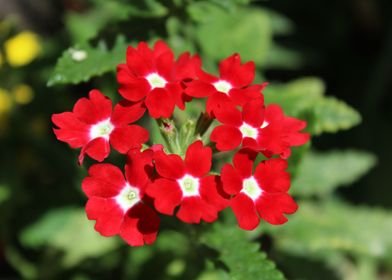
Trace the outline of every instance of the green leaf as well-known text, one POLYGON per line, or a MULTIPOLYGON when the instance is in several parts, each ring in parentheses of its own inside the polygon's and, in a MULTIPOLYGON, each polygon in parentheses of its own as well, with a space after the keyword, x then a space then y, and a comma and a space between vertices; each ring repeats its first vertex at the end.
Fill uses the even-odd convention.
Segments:
POLYGON ((218 251, 219 253, 219 260, 223 262, 227 267, 229 269, 230 279, 241 280, 272 280, 285 279, 282 273, 276 269, 275 264, 268 260, 265 253, 261 251, 259 244, 249 241, 246 236, 245 232, 236 227, 215 223, 212 230, 204 235, 201 241, 209 247, 218 251))
POLYGON ((119 246, 117 240, 113 238, 107 238, 103 237, 94 230, 94 221, 88 221, 85 213, 83 209, 67 208, 61 208, 47 213, 40 220, 23 231, 20 237, 21 242, 25 246, 37 249, 46 245, 65 252, 62 261, 65 267, 70 267, 76 265, 86 258, 102 256, 119 246))
POLYGON ((93 47, 88 44, 81 45, 77 45, 65 51, 62 56, 58 60, 54 71, 48 82, 48 86, 51 86, 59 84, 77 84, 81 82, 85 82, 95 76, 98 76, 110 71, 114 71, 116 67, 121 61, 125 61, 126 49, 128 45, 125 41, 124 37, 119 36, 112 50, 109 50, 104 42, 100 42, 97 47, 93 47))
POLYGON ((320 79, 315 77, 307 77, 299 79, 290 82, 286 84, 271 84, 267 86, 263 92, 265 96, 265 100, 266 104, 278 104, 282 107, 286 114, 293 116, 297 116, 305 111, 310 109, 316 102, 322 98, 325 91, 325 86, 324 82, 320 79))
POLYGON ((198 24, 196 31, 198 42, 205 54, 217 60, 225 58, 235 53, 239 53, 244 61, 253 60, 259 67, 265 62, 272 38, 272 34, 270 28, 269 18, 267 14, 264 10, 256 8, 249 9, 241 8, 234 13, 230 13, 212 5, 208 7, 208 13, 199 13, 199 17, 201 17, 205 20, 198 24))
POLYGON ((301 68, 304 62, 304 58, 302 54, 296 51, 274 44, 270 49, 264 66, 269 69, 273 68, 284 69, 295 70, 301 68))
POLYGON ((337 253, 344 253, 356 256, 391 259, 392 255, 392 217, 391 213, 384 210, 367 207, 353 207, 340 202, 331 202, 319 203, 304 202, 300 204, 298 212, 291 218, 289 222, 282 227, 267 226, 267 230, 273 235, 277 248, 291 254, 307 257, 327 258, 333 256, 337 253))
POLYGON ((324 97, 325 85, 319 78, 308 77, 299 79, 285 84, 269 85, 264 91, 266 103, 269 104, 275 103, 281 106, 287 115, 301 118, 305 118, 308 122, 308 131, 315 135, 319 135, 324 132, 334 133, 340 130, 346 130, 360 123, 361 117, 357 111, 343 102, 333 97, 324 97))
POLYGON ((84 13, 70 12, 66 14, 65 20, 65 24, 68 31, 69 31, 74 42, 83 42, 96 36, 98 32, 110 23, 112 23, 127 19, 132 10, 132 7, 123 3, 120 1, 112 1, 94 0, 94 6, 84 13))
POLYGON ((284 15, 272 10, 265 10, 267 11, 270 18, 271 24, 271 28, 274 35, 287 35, 292 34, 295 28, 294 27, 294 22, 290 19, 284 15))
POLYGON ((326 195, 332 193, 338 186, 349 185, 357 180, 375 166, 376 162, 376 157, 372 154, 365 152, 350 150, 345 151, 335 151, 323 153, 314 152, 310 152, 305 155, 298 169, 297 175, 292 184, 292 190, 294 194, 305 196, 317 195, 320 196, 326 195))
POLYGON ((333 97, 328 97, 330 98, 325 98, 314 104, 313 113, 314 111, 315 121, 311 129, 313 134, 319 135, 323 132, 334 133, 340 130, 345 130, 349 129, 354 126, 358 125, 361 121, 361 117, 359 113, 351 107, 342 101, 338 100, 333 97))

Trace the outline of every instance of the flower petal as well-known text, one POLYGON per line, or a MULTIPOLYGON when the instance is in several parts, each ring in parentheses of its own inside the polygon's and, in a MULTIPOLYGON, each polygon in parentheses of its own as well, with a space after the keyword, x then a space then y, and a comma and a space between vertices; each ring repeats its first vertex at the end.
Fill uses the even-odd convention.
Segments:
POLYGON ((177 179, 181 178, 184 174, 185 170, 185 167, 183 161, 180 156, 174 154, 170 155, 167 155, 163 152, 157 151, 154 156, 155 164, 158 173, 163 177, 171 179, 177 179))
POLYGON ((234 167, 238 173, 242 178, 247 178, 251 176, 252 176, 253 166, 255 160, 257 156, 257 152, 254 151, 249 149, 242 149, 236 153, 233 158, 233 163, 234 167))
POLYGON ((262 126, 264 119, 264 107, 263 101, 260 97, 260 99, 256 99, 249 102, 244 105, 242 113, 243 118, 244 122, 254 127, 258 128, 262 126))
POLYGON ((137 121, 142 117, 145 112, 146 109, 143 103, 141 102, 134 103, 126 100, 121 100, 114 108, 113 113, 111 117, 111 121, 113 125, 117 126, 126 125, 137 121))
POLYGON ((173 215, 174 210, 177 205, 179 205, 182 199, 182 193, 177 183, 173 181, 166 179, 162 178, 154 181, 154 183, 148 185, 146 189, 146 193, 154 199, 154 205, 157 211, 164 214, 169 215, 173 215))
POLYGON ((270 159, 262 162, 257 166, 254 175, 262 189, 270 193, 273 192, 287 192, 290 187, 290 174, 287 172, 285 172, 288 166, 287 161, 279 158, 273 158, 275 159, 270 159))
POLYGON ((115 235, 119 233, 121 225, 123 221, 124 214, 122 209, 119 207, 114 199, 100 199, 94 198, 89 200, 86 206, 86 212, 92 214, 88 215, 89 219, 93 217, 96 221, 94 229, 102 235, 107 237, 115 235), (96 209, 100 208, 100 210, 96 209))
POLYGON ((212 206, 207 203, 198 196, 193 196, 184 198, 177 213, 177 217, 182 221, 188 223, 200 223, 201 219, 207 222, 214 222, 217 218, 217 210, 212 206))
POLYGON ((247 230, 253 230, 258 226, 259 222, 259 218, 256 212, 256 208, 252 199, 242 193, 241 193, 236 196, 230 200, 230 205, 237 219, 240 228, 247 230))
POLYGON ((117 66, 117 80, 120 85, 119 92, 121 96, 128 100, 136 102, 141 100, 146 97, 150 90, 150 86, 147 80, 142 77, 136 77, 131 74, 131 71, 126 64, 121 64, 117 66))
POLYGON ((212 151, 210 147, 204 147, 202 141, 198 140, 189 146, 186 152, 185 159, 185 165, 187 172, 196 177, 202 177, 210 171, 212 160, 212 151))
POLYGON ((235 127, 227 125, 223 125, 215 127, 211 134, 210 139, 211 141, 216 143, 216 146, 218 150, 223 151, 227 151, 232 150, 239 146, 241 143, 242 139, 242 135, 240 131, 235 127))
POLYGON ((91 140, 90 142, 83 146, 80 152, 78 159, 80 166, 83 162, 85 154, 89 155, 91 158, 101 162, 106 158, 107 158, 110 152, 110 148, 108 140, 102 137, 101 137, 91 140))
POLYGON ((221 61, 219 65, 219 69, 221 78, 228 81, 236 87, 243 87, 249 85, 253 81, 255 73, 255 66, 254 62, 248 62, 241 66, 241 59, 239 54, 233 54, 233 55, 221 61))
POLYGON ((241 177, 233 166, 229 164, 225 164, 222 169, 221 172, 221 179, 223 184, 223 188, 226 193, 231 194, 238 194, 242 189, 242 178, 241 177))
POLYGON ((110 142, 114 149, 121 153, 125 153, 134 148, 141 148, 142 144, 148 141, 149 135, 148 131, 142 127, 137 125, 128 125, 130 126, 116 127, 110 135, 110 142))
POLYGON ((222 186, 222 182, 220 182, 219 177, 220 176, 208 176, 203 178, 202 178, 200 182, 200 195, 204 201, 213 206, 217 211, 221 211, 227 207, 229 203, 227 194, 223 192, 222 186))
POLYGON ((267 193, 263 193, 263 195, 256 201, 256 205, 258 213, 259 213, 260 217, 269 223, 275 225, 283 224, 288 221, 284 214, 293 214, 298 209, 297 205, 290 195, 286 193, 277 193, 271 194, 267 193))
POLYGON ((154 88, 147 96, 145 102, 145 104, 148 109, 150 116, 154 118, 170 118, 174 110, 175 102, 175 97, 170 96, 166 89, 160 88, 154 88))
POLYGON ((93 164, 89 169, 89 177, 86 177, 82 182, 82 189, 85 194, 89 197, 95 196, 107 198, 113 197, 119 194, 121 190, 126 184, 122 171, 117 167, 111 164, 93 164))
POLYGON ((194 80, 188 83, 187 84, 187 88, 185 89, 185 93, 190 96, 198 98, 203 98, 211 95, 216 92, 216 90, 212 84, 207 83, 200 80, 194 80))
POLYGON ((143 203, 138 203, 128 211, 124 218, 120 231, 120 235, 129 245, 134 246, 141 246, 145 244, 151 244, 155 241, 157 234, 159 226, 160 220, 157 214, 149 207, 143 203))

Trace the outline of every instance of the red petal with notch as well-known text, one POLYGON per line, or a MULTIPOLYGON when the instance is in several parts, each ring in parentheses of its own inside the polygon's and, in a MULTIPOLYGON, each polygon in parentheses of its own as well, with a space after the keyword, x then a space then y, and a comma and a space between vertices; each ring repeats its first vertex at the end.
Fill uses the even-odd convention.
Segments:
POLYGON ((151 244, 155 241, 157 234, 159 226, 160 220, 156 212, 146 205, 142 203, 138 203, 130 209, 126 214, 120 230, 120 235, 129 245, 134 246, 141 246, 145 244, 151 244))
POLYGON ((223 188, 226 193, 231 194, 238 194, 242 189, 242 183, 243 179, 237 171, 233 166, 229 164, 225 164, 222 169, 221 172, 221 180, 223 184, 223 188))
POLYGON ((200 219, 210 223, 217 219, 217 210, 212 206, 208 204, 198 196, 188 197, 184 198, 177 213, 177 217, 184 222, 189 223, 200 223, 200 219))
POLYGON ((275 158, 273 159, 267 160, 260 163, 256 168, 254 175, 262 189, 270 193, 277 192, 287 192, 290 187, 290 174, 287 172, 285 172, 288 166, 287 161, 279 158, 275 158))
POLYGON ((160 88, 156 88, 150 92, 147 96, 145 103, 151 117, 156 118, 170 118, 173 113, 175 105, 175 101, 174 97, 171 96, 166 89, 160 88))
POLYGON ((111 117, 111 121, 113 125, 118 126, 125 125, 138 121, 144 114, 146 109, 142 102, 139 102, 135 103, 125 100, 121 100, 114 108, 113 113, 111 117))
POLYGON ((119 64, 117 68, 117 80, 120 85, 119 92, 121 96, 128 100, 136 102, 141 100, 146 97, 149 92, 150 92, 151 88, 148 82, 144 77, 138 78, 134 77, 130 72, 127 65, 123 64, 119 64))
POLYGON ((212 132, 210 138, 211 141, 216 143, 216 146, 218 150, 223 151, 227 151, 232 150, 238 147, 241 143, 242 139, 242 135, 240 131, 235 127, 227 125, 220 125, 222 126, 217 126, 212 132))
POLYGON ((169 215, 173 215, 174 210, 176 206, 180 205, 182 198, 182 193, 179 186, 178 186, 177 182, 172 181, 167 179, 162 178, 154 181, 154 183, 148 185, 146 189, 146 193, 154 199, 154 205, 157 211, 164 214, 169 215))
POLYGON ((89 155, 92 158, 100 162, 101 162, 106 158, 107 158, 110 152, 110 150, 109 141, 102 137, 100 137, 92 140, 84 146, 82 148, 80 152, 78 160, 80 165, 83 163, 84 158, 85 154, 89 155))
POLYGON ((137 148, 141 148, 142 144, 148 141, 149 135, 148 131, 142 127, 137 125, 128 125, 130 126, 116 127, 110 135, 110 142, 112 146, 116 150, 121 153, 127 153, 131 149, 137 148))
POLYGON ((210 170, 212 161, 212 151, 210 147, 204 147, 202 141, 198 140, 191 144, 188 148, 186 152, 185 159, 185 163, 186 171, 192 175, 196 177, 202 177, 207 174, 210 170))
POLYGON ((295 213, 298 208, 297 204, 295 202, 289 194, 285 193, 276 193, 272 194, 268 193, 263 193, 263 195, 256 201, 256 205, 258 213, 259 213, 260 217, 269 223, 275 225, 283 224, 288 221, 284 214, 291 214, 295 213))
POLYGON ((85 178, 82 182, 82 189, 88 198, 89 197, 96 196, 100 197, 107 198, 113 197, 119 194, 121 190, 126 184, 122 171, 117 167, 111 164, 94 164, 88 169, 89 176, 85 178))
POLYGON ((163 177, 176 180, 177 179, 182 178, 185 172, 185 167, 183 161, 180 156, 179 156, 175 154, 167 155, 163 152, 161 152, 157 151, 154 156, 155 164, 158 173, 163 177))
POLYGON ((259 224, 259 217, 257 216, 255 204, 254 204, 253 200, 243 193, 239 193, 239 194, 230 200, 230 205, 237 219, 240 228, 247 230, 252 230, 256 228, 259 224))
POLYGON ((230 82, 233 86, 238 88, 246 86, 252 83, 255 73, 255 66, 254 62, 248 62, 241 66, 241 59, 239 54, 235 54, 221 61, 219 65, 219 69, 221 78, 230 82))

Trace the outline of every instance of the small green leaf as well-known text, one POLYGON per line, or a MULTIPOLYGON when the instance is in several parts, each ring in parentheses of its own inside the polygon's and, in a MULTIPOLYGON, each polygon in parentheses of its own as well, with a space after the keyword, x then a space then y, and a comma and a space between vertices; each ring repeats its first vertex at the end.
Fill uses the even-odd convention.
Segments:
POLYGON ((230 13, 217 7, 209 7, 209 13, 205 15, 206 19, 197 26, 196 34, 199 43, 203 51, 209 56, 218 60, 225 58, 235 53, 239 53, 244 61, 253 60, 259 67, 265 62, 272 38, 270 26, 269 18, 265 11, 257 8, 248 9, 240 8, 234 13, 230 13))
POLYGON ((291 190, 297 195, 306 196, 317 195, 321 196, 332 193, 338 186, 349 185, 357 180, 375 166, 376 162, 376 157, 372 154, 364 152, 349 150, 346 151, 334 151, 325 153, 311 152, 307 153, 304 157, 298 168, 297 177, 294 179, 291 190))
POLYGON ((219 223, 215 223, 212 230, 204 235, 202 241, 205 244, 209 247, 218 251, 219 253, 219 260, 223 262, 227 267, 229 269, 230 279, 241 280, 278 280, 285 279, 282 273, 276 269, 275 264, 269 260, 267 258, 264 252, 260 251, 260 247, 259 244, 249 241, 246 236, 246 233, 239 228, 227 225, 223 225, 219 223))
POLYGON ((347 253, 353 256, 366 256, 376 258, 391 259, 392 255, 392 217, 391 213, 384 210, 366 207, 355 207, 339 202, 312 203, 308 202, 304 202, 299 204, 299 210, 284 227, 276 227, 270 226, 266 227, 273 236, 277 248, 291 254, 302 256, 316 258, 328 258, 337 254, 335 253, 347 253))
POLYGON ((40 220, 23 231, 20 237, 21 242, 25 246, 37 249, 45 245, 53 247, 64 252, 63 261, 64 266, 69 267, 76 265, 86 258, 93 257, 99 257, 109 252, 117 247, 118 243, 116 239, 103 237, 94 230, 94 221, 88 221, 85 213, 83 209, 67 208, 61 208, 47 213, 40 220))
POLYGON ((315 117, 315 121, 311 127, 312 133, 318 135, 324 132, 334 133, 340 130, 345 130, 349 129, 354 126, 358 125, 361 121, 361 117, 359 113, 351 107, 342 101, 336 99, 332 97, 322 99, 320 102, 315 103, 313 110, 315 117))
POLYGON ((81 82, 85 82, 95 76, 98 76, 110 71, 114 71, 116 67, 121 61, 125 61, 126 49, 128 45, 125 41, 124 37, 119 36, 112 50, 108 50, 106 44, 102 41, 97 47, 93 47, 87 44, 75 46, 65 51, 62 56, 58 60, 54 71, 48 82, 48 86, 51 86, 59 84, 76 84, 81 82))

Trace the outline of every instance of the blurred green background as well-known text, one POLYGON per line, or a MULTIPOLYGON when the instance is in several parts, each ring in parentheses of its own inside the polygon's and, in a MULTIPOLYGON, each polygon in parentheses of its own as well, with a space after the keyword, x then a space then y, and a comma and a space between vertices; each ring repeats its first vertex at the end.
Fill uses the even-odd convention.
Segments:
POLYGON ((392 2, 388 0, 298 1, 282 0, 260 1, 238 0, 137 0, 133 1, 77 0, 0 0, 0 279, 244 279, 302 279, 392 279, 392 128, 392 2), (82 209, 86 199, 79 188, 87 169, 76 165, 77 152, 56 140, 51 129, 50 114, 71 110, 76 100, 95 87, 117 100, 115 74, 115 66, 125 59, 126 46, 144 40, 150 42, 162 38, 178 53, 189 50, 202 56, 205 69, 216 72, 218 60, 239 51, 244 60, 254 60, 257 66, 257 82, 270 81, 270 85, 265 92, 267 103, 280 103, 288 114, 308 120, 308 132, 313 133, 312 144, 295 150, 289 167, 293 174, 292 193, 299 202, 300 209, 285 226, 271 227, 263 223, 255 232, 245 233, 237 229, 231 215, 226 210, 218 224, 186 227, 165 217, 157 243, 152 247, 129 248, 116 238, 103 238, 93 231, 93 223, 88 222, 82 209), (87 56, 78 62, 73 55, 79 50, 87 56))

